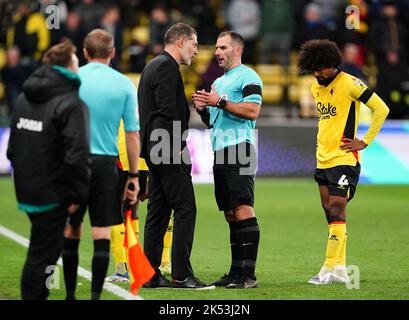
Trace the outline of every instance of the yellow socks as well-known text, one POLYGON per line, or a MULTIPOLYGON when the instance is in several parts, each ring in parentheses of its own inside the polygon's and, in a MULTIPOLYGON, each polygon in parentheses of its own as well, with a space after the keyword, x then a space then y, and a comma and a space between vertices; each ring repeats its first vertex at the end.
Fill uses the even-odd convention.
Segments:
POLYGON ((164 237, 163 247, 163 251, 161 263, 161 267, 167 267, 170 263, 170 251, 172 243, 173 231, 173 219, 170 219, 168 227, 164 237))
POLYGON ((335 262, 335 266, 346 266, 346 251, 347 233, 345 228, 345 235, 343 243, 341 248, 340 253, 336 261, 335 262))
MULTIPOLYGON (((117 273, 122 274, 127 273, 127 262, 126 251, 124 247, 124 239, 125 229, 124 224, 118 224, 120 225, 111 226, 111 248, 115 263, 117 273)), ((172 218, 169 222, 168 228, 164 237, 164 245, 162 257, 161 267, 170 268, 170 251, 172 242, 173 228, 173 222, 172 218)), ((132 222, 134 228, 139 241, 139 219, 133 219, 132 222)))
POLYGON ((127 272, 126 260, 126 256, 124 248, 124 235, 125 231, 124 224, 117 225, 111 226, 111 248, 115 263, 116 269, 116 273, 123 274, 127 272))
POLYGON ((329 234, 326 251, 326 259, 323 265, 332 271, 335 265, 345 265, 346 261, 346 222, 332 222, 329 226, 329 234))

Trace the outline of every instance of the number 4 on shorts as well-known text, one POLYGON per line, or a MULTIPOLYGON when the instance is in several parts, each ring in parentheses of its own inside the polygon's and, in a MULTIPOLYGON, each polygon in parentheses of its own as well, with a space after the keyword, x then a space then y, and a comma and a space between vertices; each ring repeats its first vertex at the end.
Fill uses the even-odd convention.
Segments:
POLYGON ((342 175, 338 182, 338 185, 342 186, 346 186, 349 185, 348 179, 346 179, 346 175, 342 175))

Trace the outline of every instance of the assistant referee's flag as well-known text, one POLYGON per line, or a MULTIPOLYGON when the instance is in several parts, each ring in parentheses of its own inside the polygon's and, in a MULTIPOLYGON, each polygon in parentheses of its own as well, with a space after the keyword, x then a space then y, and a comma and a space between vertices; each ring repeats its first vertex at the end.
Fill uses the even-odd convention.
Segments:
POLYGON ((137 295, 139 288, 150 280, 154 276, 155 272, 149 261, 145 255, 140 244, 135 231, 134 227, 132 223, 132 212, 130 208, 127 208, 125 215, 125 229, 124 246, 127 252, 128 264, 128 269, 130 277, 130 288, 132 294, 137 295))

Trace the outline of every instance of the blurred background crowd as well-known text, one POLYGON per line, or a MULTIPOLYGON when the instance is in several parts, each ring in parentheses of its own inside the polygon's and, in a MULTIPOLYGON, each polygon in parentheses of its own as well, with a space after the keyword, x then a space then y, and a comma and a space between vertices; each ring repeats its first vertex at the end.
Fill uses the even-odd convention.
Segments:
POLYGON ((100 0, 62 0, 16 1, 0 0, 0 115, 4 122, 8 118, 25 79, 38 66, 42 55, 51 45, 64 41, 72 41, 76 46, 81 66, 85 63, 82 53, 82 42, 86 34, 94 28, 103 28, 115 36, 117 55, 111 66, 128 75, 137 84, 141 72, 148 61, 163 49, 163 37, 168 27, 174 23, 182 21, 195 27, 198 32, 199 54, 190 68, 182 68, 187 96, 197 89, 209 89, 211 82, 223 73, 213 58, 215 41, 219 32, 228 29, 239 32, 245 39, 244 63, 253 66, 264 82, 263 97, 264 102, 262 116, 269 117, 281 109, 282 121, 292 117, 311 118, 316 117, 316 109, 309 91, 309 86, 314 79, 310 76, 298 74, 296 63, 297 51, 302 43, 310 39, 325 38, 335 41, 344 53, 343 70, 364 80, 383 98, 390 108, 389 119, 409 118, 409 0, 214 0, 120 0, 116 1, 100 0), (359 15, 359 28, 348 29, 345 21, 354 17, 346 15, 346 9, 350 4, 360 8, 353 21, 356 28, 359 15))

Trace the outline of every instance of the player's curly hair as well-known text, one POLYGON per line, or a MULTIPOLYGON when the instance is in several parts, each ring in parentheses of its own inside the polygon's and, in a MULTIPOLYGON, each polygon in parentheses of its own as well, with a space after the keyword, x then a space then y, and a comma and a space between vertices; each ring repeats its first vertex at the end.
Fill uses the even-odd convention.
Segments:
POLYGON ((325 39, 315 39, 306 42, 302 45, 298 54, 297 64, 299 69, 301 73, 312 73, 315 71, 325 68, 335 68, 339 67, 342 63, 342 54, 336 43, 325 39))

